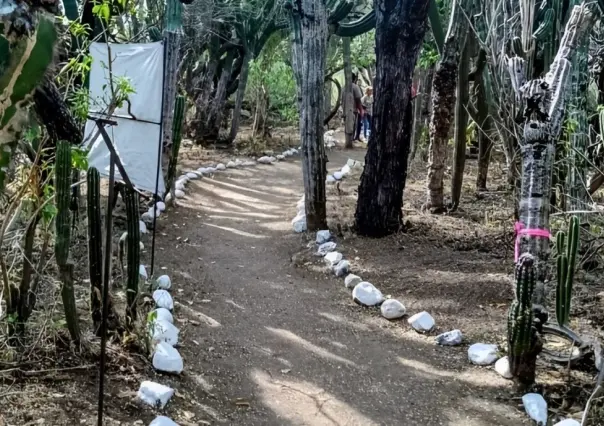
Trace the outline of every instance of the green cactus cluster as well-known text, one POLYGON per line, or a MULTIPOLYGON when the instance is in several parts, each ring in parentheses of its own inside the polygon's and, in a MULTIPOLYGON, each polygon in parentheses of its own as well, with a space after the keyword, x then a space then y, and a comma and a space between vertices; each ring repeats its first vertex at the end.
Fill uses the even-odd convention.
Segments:
POLYGON ((139 204, 139 199, 138 194, 133 188, 127 187, 124 190, 124 201, 126 209, 127 223, 127 236, 126 240, 127 250, 127 317, 133 322, 137 317, 136 304, 138 296, 139 284, 140 246, 139 204))
POLYGON ((533 318, 532 299, 533 293, 536 283, 536 279, 534 265, 534 259, 532 255, 525 253, 519 259, 516 265, 515 274, 515 299, 512 303, 508 312, 508 347, 511 371, 516 377, 519 366, 517 361, 522 359, 533 350, 537 338, 536 331, 533 326, 533 318))
POLYGON ((556 313, 557 321, 560 326, 568 325, 569 321, 571 303, 572 289, 576 264, 579 240, 579 219, 574 215, 569 222, 568 232, 559 231, 556 236, 557 260, 557 276, 556 299, 556 313))
POLYGON ((92 318, 96 330, 99 327, 102 319, 102 299, 103 277, 103 253, 102 230, 101 198, 100 195, 100 174, 96 168, 90 167, 87 173, 87 211, 88 233, 88 259, 89 273, 91 288, 91 304, 92 318))

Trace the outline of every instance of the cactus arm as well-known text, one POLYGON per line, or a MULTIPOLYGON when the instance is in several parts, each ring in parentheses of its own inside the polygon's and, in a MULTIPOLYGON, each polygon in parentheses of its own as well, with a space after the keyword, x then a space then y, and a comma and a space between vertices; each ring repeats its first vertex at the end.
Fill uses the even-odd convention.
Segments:
POLYGON ((138 296, 139 278, 140 252, 140 237, 139 214, 139 203, 138 194, 132 187, 126 187, 124 192, 125 196, 124 199, 126 208, 127 222, 127 235, 126 239, 127 247, 127 316, 130 320, 130 324, 137 319, 136 305, 138 296))
POLYGON ((570 221, 569 230, 569 236, 567 250, 567 272, 565 278, 564 298, 565 300, 565 313, 564 320, 565 324, 568 324, 570 315, 570 311, 573 283, 578 249, 579 235, 579 221, 577 217, 573 216, 570 221))
POLYGON ((367 14, 355 21, 350 22, 346 23, 338 23, 335 30, 335 34, 341 37, 354 37, 368 32, 375 28, 376 22, 376 18, 375 11, 371 10, 367 14))
POLYGON ((162 39, 161 31, 156 27, 152 27, 148 29, 148 34, 150 39, 154 42, 161 41, 162 39))
POLYGON ((100 174, 96 168, 90 168, 87 173, 87 210, 88 232, 88 246, 89 272, 91 288, 91 313, 95 330, 98 330, 102 319, 102 288, 103 278, 102 261, 103 257, 102 244, 102 223, 101 210, 100 187, 100 174))
POLYGON ((328 24, 335 24, 339 22, 345 18, 351 12, 353 8, 355 3, 352 1, 345 0, 341 0, 336 3, 332 13, 328 16, 328 24))

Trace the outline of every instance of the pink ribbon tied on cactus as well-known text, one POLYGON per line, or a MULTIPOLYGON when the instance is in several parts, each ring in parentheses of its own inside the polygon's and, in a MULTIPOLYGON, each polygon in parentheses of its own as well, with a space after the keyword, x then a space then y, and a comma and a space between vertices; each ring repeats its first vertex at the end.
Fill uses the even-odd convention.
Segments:
POLYGON ((551 234, 548 229, 530 228, 526 228, 525 225, 520 222, 516 222, 514 226, 515 236, 516 234, 515 243, 515 262, 517 262, 519 258, 520 243, 520 239, 523 235, 535 237, 547 238, 551 238, 551 234))

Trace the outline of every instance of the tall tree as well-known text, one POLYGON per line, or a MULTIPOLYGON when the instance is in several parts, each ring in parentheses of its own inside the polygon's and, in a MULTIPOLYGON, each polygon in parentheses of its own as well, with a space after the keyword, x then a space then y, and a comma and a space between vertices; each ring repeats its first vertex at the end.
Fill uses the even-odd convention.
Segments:
POLYGON ((420 48, 427 28, 427 17, 430 0, 374 0, 374 8, 376 16, 376 59, 375 96, 371 134, 365 159, 365 166, 361 179, 355 218, 358 232, 363 235, 379 237, 395 232, 399 229, 402 219, 402 198, 405 185, 412 128, 411 83, 420 48))

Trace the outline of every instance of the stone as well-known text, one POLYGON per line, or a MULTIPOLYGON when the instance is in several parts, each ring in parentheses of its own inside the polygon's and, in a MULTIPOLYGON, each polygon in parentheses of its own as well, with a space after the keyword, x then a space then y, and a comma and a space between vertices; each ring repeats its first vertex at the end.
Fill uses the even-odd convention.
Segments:
POLYGON ((276 159, 280 161, 285 159, 285 156, 281 154, 280 154, 276 156, 276 159))
POLYGON ((155 214, 158 218, 159 217, 161 216, 161 212, 153 206, 149 208, 148 213, 151 218, 155 217, 154 216, 155 214))
POLYGON ((256 164, 255 162, 251 161, 246 161, 242 163, 242 166, 248 167, 253 166, 257 165, 256 164))
POLYGON ((171 287, 171 281, 169 276, 167 275, 163 275, 159 277, 158 277, 156 281, 155 282, 155 286, 154 288, 158 289, 169 290, 171 287))
POLYGON ((494 368, 497 373, 501 376, 506 379, 511 379, 514 377, 513 376, 510 369, 509 360, 507 356, 504 356, 496 361, 494 368))
POLYGON ((334 274, 338 277, 342 277, 348 274, 350 270, 350 265, 349 261, 345 260, 341 260, 338 264, 333 267, 334 274))
POLYGON ((334 242, 329 241, 319 245, 318 249, 317 254, 321 256, 325 256, 326 254, 335 250, 337 246, 338 245, 334 242))
POLYGON ((306 232, 307 228, 306 215, 302 213, 298 213, 298 214, 292 221, 292 225, 295 233, 301 233, 306 232))
POLYGON ((272 162, 269 156, 264 156, 257 159, 257 162, 263 164, 271 164, 272 162))
POLYGON ((326 182, 328 183, 332 183, 337 181, 336 180, 333 175, 328 175, 326 178, 326 182))
POLYGON ((237 166, 236 162, 230 161, 226 164, 226 168, 236 168, 237 166))
POLYGON ((177 189, 175 191, 175 197, 178 198, 184 198, 185 196, 185 192, 183 190, 177 189))
POLYGON ((488 365, 492 364, 496 361, 498 357, 497 353, 498 349, 497 345, 491 344, 475 343, 468 348, 468 357, 470 361, 474 364, 479 365, 488 365))
POLYGON ((171 311, 174 307, 173 300, 169 292, 163 289, 158 289, 153 292, 153 299, 155 302, 157 307, 165 308, 171 311))
POLYGON ((149 224, 153 223, 153 216, 151 213, 147 212, 144 212, 141 217, 144 222, 149 224))
POLYGON ((170 373, 179 374, 183 371, 184 366, 183 359, 179 352, 169 344, 165 342, 159 342, 155 347, 152 362, 153 366, 156 370, 170 373))
POLYGON ((147 227, 144 221, 143 220, 139 220, 139 226, 140 232, 141 234, 145 234, 148 233, 147 227))
POLYGON ((351 170, 350 166, 346 165, 344 165, 341 170, 342 175, 345 176, 349 175, 351 171, 351 170))
POLYGON ((179 329, 171 323, 165 320, 156 319, 149 324, 151 338, 154 343, 164 342, 172 346, 178 345, 179 329))
POLYGON ((324 256, 325 261, 329 267, 333 267, 339 263, 342 260, 343 256, 341 253, 333 251, 328 253, 324 256))
POLYGON ((536 393, 528 393, 522 396, 522 400, 525 410, 529 417, 535 421, 538 426, 545 426, 547 423, 547 403, 541 395, 536 393))
POLYGON ((166 206, 164 202, 160 201, 158 201, 155 206, 157 207, 155 208, 161 212, 164 212, 166 210, 166 206))
POLYGON ((172 313, 167 309, 163 308, 155 308, 151 313, 151 315, 155 317, 153 321, 160 320, 166 321, 173 324, 173 322, 174 322, 172 313))
POLYGON ((355 165, 359 162, 353 159, 349 158, 346 165, 347 165, 351 168, 355 167, 355 165))
POLYGON ((177 190, 184 191, 185 187, 184 181, 180 180, 175 183, 175 189, 177 190))
POLYGON ((322 244, 327 242, 331 240, 332 236, 329 230, 318 230, 316 236, 316 243, 318 244, 322 244))
POLYGON ((412 328, 418 332, 423 333, 429 332, 433 329, 435 325, 435 320, 428 312, 424 311, 414 315, 408 319, 408 323, 412 326, 412 328))
POLYGON ((456 346, 461 344, 463 340, 463 336, 461 331, 457 329, 449 331, 436 336, 435 340, 437 344, 444 346, 456 346))
POLYGON ((207 168, 201 167, 197 169, 197 173, 198 172, 203 175, 205 175, 210 174, 210 173, 207 168))
POLYGON ((146 281, 148 279, 148 275, 146 269, 144 265, 139 265, 139 275, 142 279, 146 281))
POLYGON ((217 171, 221 171, 226 169, 226 168, 225 164, 221 163, 220 163, 218 164, 217 164, 215 168, 217 171))
POLYGON ((188 179, 193 180, 199 179, 200 176, 196 173, 192 172, 188 172, 186 175, 188 179))
POLYGON ((234 164, 235 162, 235 167, 239 167, 239 166, 243 165, 243 162, 239 159, 235 159, 234 164))
POLYGON ((208 174, 211 174, 217 171, 216 167, 210 166, 211 167, 207 167, 206 170, 208 174))
POLYGON ((276 160, 277 159, 273 156, 271 156, 269 157, 270 163, 274 163, 276 160))
POLYGON ((177 178, 176 181, 181 181, 184 183, 182 184, 187 184, 189 180, 188 176, 185 174, 177 178))
POLYGON ((164 385, 150 381, 143 381, 141 384, 137 395, 140 400, 155 408, 163 409, 174 394, 174 389, 164 385))
POLYGON ((333 173, 333 176, 335 180, 341 180, 343 177, 343 173, 338 171, 333 173))
POLYGON ((581 426, 581 423, 576 420, 572 419, 565 419, 555 424, 554 426, 581 426))
POLYGON ((179 425, 166 416, 157 416, 150 424, 149 426, 179 426, 179 425))
POLYGON ((378 305, 382 303, 385 299, 382 293, 374 286, 368 282, 362 281, 355 286, 352 293, 353 301, 358 304, 369 307, 378 305))
POLYGON ((171 193, 167 193, 165 197, 166 202, 170 202, 172 199, 172 195, 171 193))
POLYGON ((302 148, 300 146, 298 149, 294 148, 290 148, 292 149, 290 150, 293 154, 294 155, 298 154, 298 150, 302 148))
POLYGON ((381 313, 383 317, 390 320, 402 318, 406 314, 406 309, 404 305, 399 301, 395 299, 388 299, 383 302, 380 308, 381 313))
POLYGON ((353 288, 362 281, 361 277, 358 276, 354 274, 348 274, 345 279, 345 287, 349 289, 353 288))

